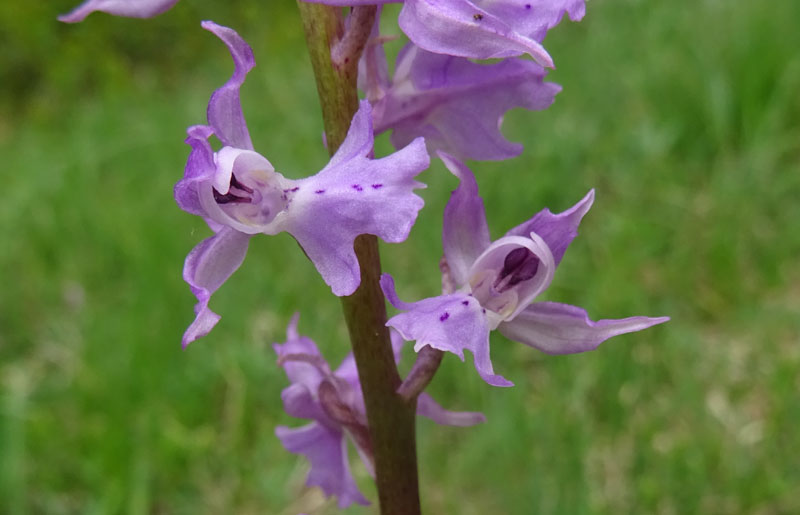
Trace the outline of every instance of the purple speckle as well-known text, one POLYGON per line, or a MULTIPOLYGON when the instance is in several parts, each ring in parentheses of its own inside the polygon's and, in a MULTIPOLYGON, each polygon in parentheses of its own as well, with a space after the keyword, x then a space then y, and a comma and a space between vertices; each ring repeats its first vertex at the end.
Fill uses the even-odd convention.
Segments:
POLYGON ((284 190, 284 192, 295 192, 299 190, 301 188, 297 187, 292 187, 294 188, 284 190))
POLYGON ((355 190, 360 192, 363 191, 363 187, 357 184, 353 184, 352 187, 355 190))
POLYGON ((320 189, 315 191, 316 194, 322 194, 326 191, 324 189, 320 189))
POLYGON ((525 4, 525 8, 527 9, 531 9, 531 4, 525 4))
POLYGON ((372 184, 371 187, 376 190, 381 188, 384 186, 381 184, 372 184))
POLYGON ((450 316, 450 314, 449 313, 445 311, 439 318, 440 322, 443 322, 447 320, 450 316))
POLYGON ((462 305, 467 306, 469 306, 469 300, 464 300, 463 302, 462 300, 462 305))
POLYGON ((486 313, 486 309, 484 308, 482 308, 482 313, 484 314, 486 313))

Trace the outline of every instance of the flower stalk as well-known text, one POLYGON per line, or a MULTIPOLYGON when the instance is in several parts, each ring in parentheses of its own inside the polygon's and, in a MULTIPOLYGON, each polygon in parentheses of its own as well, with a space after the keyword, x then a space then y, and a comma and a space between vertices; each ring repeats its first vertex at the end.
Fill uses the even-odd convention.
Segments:
MULTIPOLYGON (((355 241, 355 249, 361 271, 361 285, 352 295, 341 298, 344 313, 363 391, 373 452, 381 515, 420 515, 415 435, 416 396, 408 399, 396 393, 401 381, 395 362, 388 328, 384 297, 379 284, 381 269, 377 238, 371 235, 361 235, 355 241)), ((357 83, 358 60, 369 36, 376 11, 376 6, 355 7, 351 15, 356 21, 345 34, 341 8, 297 0, 319 95, 329 153, 333 155, 345 138, 352 118, 358 108, 357 83)))

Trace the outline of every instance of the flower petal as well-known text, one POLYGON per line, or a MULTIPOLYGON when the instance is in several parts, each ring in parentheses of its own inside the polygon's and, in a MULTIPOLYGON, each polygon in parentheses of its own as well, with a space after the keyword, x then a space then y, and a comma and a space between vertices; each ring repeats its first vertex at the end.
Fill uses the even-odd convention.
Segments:
POLYGON ((460 161, 442 151, 437 154, 446 166, 460 181, 458 188, 452 193, 444 211, 443 228, 442 232, 444 255, 457 288, 468 283, 470 267, 481 254, 490 244, 490 238, 483 201, 478 192, 478 185, 472 172, 460 161))
MULTIPOLYGON (((382 98, 391 85, 391 81, 389 77, 388 63, 380 34, 380 19, 383 7, 379 5, 376 15, 371 34, 363 51, 358 70, 358 88, 364 91, 366 99, 375 107, 376 102, 382 98)), ((373 118, 377 113, 373 112, 373 118)))
POLYGON ((424 416, 429 418, 438 424, 451 426, 468 427, 487 421, 485 417, 481 412, 458 412, 445 410, 428 394, 424 392, 419 395, 417 403, 417 414, 424 416))
POLYGON ((548 30, 556 26, 567 13, 572 21, 580 21, 585 14, 585 0, 494 0, 490 3, 484 2, 488 11, 507 22, 517 32, 528 36, 540 42, 544 39, 548 30))
POLYGON ((279 362, 284 369, 291 384, 300 384, 310 391, 316 392, 321 381, 330 374, 330 369, 316 345, 310 338, 298 334, 297 327, 300 315, 296 313, 292 318, 287 330, 287 340, 284 344, 274 343, 273 348, 279 358, 279 362))
POLYGON ((245 256, 249 240, 249 236, 226 227, 213 236, 204 240, 193 249, 186 258, 183 274, 184 279, 190 286, 193 293, 197 298, 198 302, 195 307, 196 318, 183 335, 182 342, 184 348, 193 341, 207 334, 221 318, 207 307, 210 297, 241 264, 245 256))
POLYGON ((500 129, 503 116, 508 110, 517 107, 539 111, 550 106, 561 87, 555 84, 543 82, 546 72, 540 65, 528 60, 512 58, 493 64, 478 64, 463 58, 429 52, 409 43, 398 56, 393 82, 375 109, 376 134, 392 128, 391 142, 396 147, 402 147, 415 137, 424 135, 429 151, 442 150, 462 159, 499 160, 515 157, 521 153, 523 145, 506 140, 500 129))
POLYGON ((417 352, 426 345, 440 350, 455 353, 463 362, 465 349, 473 352, 475 369, 486 382, 495 386, 512 386, 513 384, 501 376, 495 375, 489 355, 489 326, 485 312, 476 299, 467 294, 459 293, 429 298, 411 304, 400 301, 395 291, 393 278, 388 274, 381 276, 381 286, 387 298, 395 308, 406 311, 391 318, 386 325, 395 329, 408 341, 416 341, 415 348, 417 352))
POLYGON ((326 496, 338 496, 338 507, 344 508, 354 503, 365 505, 370 504, 359 490, 351 474, 347 454, 347 445, 343 433, 331 430, 315 422, 296 429, 280 426, 276 427, 275 433, 285 448, 292 453, 303 455, 309 460, 311 467, 306 483, 309 486, 319 486, 326 496))
POLYGON ((208 140, 213 132, 210 126, 197 125, 187 128, 188 138, 184 141, 192 147, 185 169, 184 177, 175 185, 174 192, 175 199, 180 208, 190 213, 205 217, 208 216, 200 197, 200 185, 214 176, 216 169, 214 161, 214 154, 208 140))
POLYGON ((670 317, 632 317, 623 319, 592 321, 584 309, 570 305, 551 302, 539 302, 530 305, 512 321, 502 323, 499 327, 500 332, 510 339, 531 346, 549 354, 563 354, 576 353, 593 350, 601 343, 612 336, 638 331, 668 321, 670 317))
POLYGON ((70 23, 80 22, 91 13, 97 11, 119 16, 138 18, 147 18, 155 16, 166 11, 176 4, 178 0, 90 0, 85 2, 67 14, 59 16, 58 20, 63 22, 70 23))
POLYGON ((372 114, 371 107, 368 102, 361 100, 358 111, 354 115, 347 133, 345 139, 327 165, 320 173, 325 172, 330 169, 334 169, 340 165, 359 158, 368 158, 373 149, 374 141, 374 137, 372 123, 372 114))
POLYGON ((567 248, 578 233, 578 227, 582 219, 592 206, 595 195, 593 188, 576 204, 571 208, 559 214, 554 214, 547 208, 541 211, 529 220, 513 228, 506 233, 507 236, 528 236, 532 231, 540 236, 550 248, 556 266, 560 263, 567 248))
MULTIPOLYGON (((305 385, 300 383, 294 383, 283 389, 281 396, 285 412, 291 416, 297 418, 314 420, 321 423, 326 426, 337 427, 336 423, 330 420, 330 418, 323 410, 319 401, 305 385)), ((316 387, 313 391, 317 392, 316 387)))
POLYGON ((345 7, 367 5, 382 5, 388 3, 398 3, 404 0, 302 0, 309 3, 316 3, 328 5, 345 7))
POLYGON ((240 102, 240 89, 248 72, 256 65, 251 47, 232 29, 222 26, 210 21, 205 21, 200 25, 221 39, 229 49, 235 65, 234 73, 227 83, 213 93, 208 104, 207 116, 209 124, 220 141, 225 145, 249 150, 253 150, 252 142, 245 121, 240 102))
POLYGON ((478 7, 484 3, 465 0, 406 0, 399 16, 400 27, 415 44, 431 52, 470 58, 484 59, 515 56, 527 53, 542 66, 553 67, 552 59, 539 42, 527 35, 516 32, 510 23, 514 23, 515 19, 502 19, 488 11, 478 7))
POLYGON ((430 165, 423 139, 416 140, 405 148, 385 158, 373 160, 366 158, 372 145, 372 138, 369 103, 362 101, 360 111, 356 115, 347 139, 328 166, 315 176, 296 181, 292 199, 286 211, 273 222, 275 231, 282 230, 292 233, 336 296, 352 295, 360 283, 360 271, 353 247, 354 239, 361 234, 372 234, 390 243, 405 241, 424 201, 412 191, 425 186, 412 179, 430 165))

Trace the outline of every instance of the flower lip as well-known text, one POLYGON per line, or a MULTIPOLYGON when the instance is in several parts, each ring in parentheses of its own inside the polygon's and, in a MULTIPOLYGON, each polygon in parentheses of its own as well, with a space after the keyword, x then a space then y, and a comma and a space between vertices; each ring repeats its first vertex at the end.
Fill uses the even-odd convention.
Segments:
POLYGON ((499 316, 499 320, 493 321, 492 325, 511 320, 548 287, 553 277, 555 265, 549 246, 535 233, 530 233, 530 237, 508 236, 499 239, 490 245, 475 261, 469 271, 469 287, 473 295, 483 307, 499 316))

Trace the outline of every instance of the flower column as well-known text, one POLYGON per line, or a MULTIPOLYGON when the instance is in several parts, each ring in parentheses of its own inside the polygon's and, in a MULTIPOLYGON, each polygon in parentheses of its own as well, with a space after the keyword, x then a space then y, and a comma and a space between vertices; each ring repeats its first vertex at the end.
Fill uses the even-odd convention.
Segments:
MULTIPOLYGON (((388 328, 384 298, 379 283, 381 273, 377 237, 370 235, 361 235, 354 241, 361 271, 361 284, 354 294, 341 299, 363 391, 375 462, 376 481, 382 515, 415 515, 420 513, 415 442, 415 420, 416 398, 405 400, 395 392, 401 383, 395 362, 388 328)), ((345 137, 358 104, 356 81, 359 58, 369 36, 377 8, 373 6, 354 7, 348 29, 345 34, 341 8, 298 1, 320 99, 328 149, 332 156, 345 137)))

